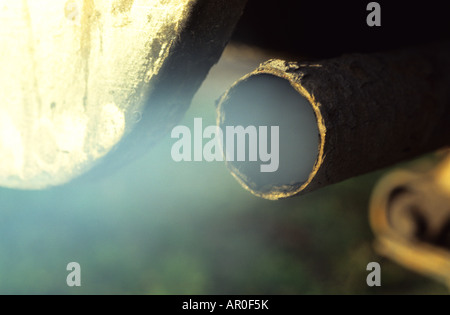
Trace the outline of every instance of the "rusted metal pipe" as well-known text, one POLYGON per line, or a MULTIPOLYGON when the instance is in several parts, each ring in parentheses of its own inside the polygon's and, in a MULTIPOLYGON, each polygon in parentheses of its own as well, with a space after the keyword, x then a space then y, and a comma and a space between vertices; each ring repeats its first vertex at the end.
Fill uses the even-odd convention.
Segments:
POLYGON ((242 186, 257 196, 274 200, 298 195, 429 152, 450 144, 450 43, 439 43, 428 46, 368 55, 354 54, 319 62, 290 62, 279 60, 270 60, 234 84, 219 101, 217 112, 217 123, 221 127, 240 125, 280 125, 280 145, 279 168, 276 172, 263 174, 256 171, 253 163, 245 162, 226 162, 229 169, 242 186))

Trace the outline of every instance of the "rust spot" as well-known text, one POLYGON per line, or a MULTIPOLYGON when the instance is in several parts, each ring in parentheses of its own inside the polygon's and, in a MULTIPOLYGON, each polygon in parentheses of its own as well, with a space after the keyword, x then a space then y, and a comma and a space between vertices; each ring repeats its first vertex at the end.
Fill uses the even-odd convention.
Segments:
POLYGON ((126 13, 130 11, 132 6, 134 2, 134 0, 115 0, 112 6, 112 14, 116 15, 122 13, 126 13))
POLYGON ((83 0, 83 3, 81 17, 81 32, 80 47, 81 55, 85 77, 85 93, 83 99, 83 104, 86 109, 88 100, 88 92, 89 70, 89 60, 91 52, 92 30, 98 16, 96 14, 94 0, 83 0))

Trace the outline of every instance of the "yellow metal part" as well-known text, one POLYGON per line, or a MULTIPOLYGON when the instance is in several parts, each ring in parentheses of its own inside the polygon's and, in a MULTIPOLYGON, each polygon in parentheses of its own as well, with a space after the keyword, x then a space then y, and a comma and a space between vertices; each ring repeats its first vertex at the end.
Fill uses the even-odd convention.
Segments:
MULTIPOLYGON (((450 249, 416 237, 409 221, 404 218, 403 225, 395 225, 392 221, 393 214, 389 212, 393 196, 398 189, 406 187, 411 188, 410 202, 415 206, 428 207, 428 210, 421 210, 427 218, 429 227, 434 228, 450 219, 450 197, 450 173, 450 155, 446 156, 439 164, 430 171, 423 173, 417 173, 410 171, 394 171, 380 181, 374 191, 370 205, 370 223, 376 238, 375 247, 378 252, 405 267, 419 273, 444 283, 450 288, 450 249), (416 205, 417 200, 423 200, 421 205, 416 205), (421 198, 422 199, 414 199, 414 193, 421 198)), ((397 220, 402 219, 397 216, 405 216, 405 213, 396 214, 397 220)))

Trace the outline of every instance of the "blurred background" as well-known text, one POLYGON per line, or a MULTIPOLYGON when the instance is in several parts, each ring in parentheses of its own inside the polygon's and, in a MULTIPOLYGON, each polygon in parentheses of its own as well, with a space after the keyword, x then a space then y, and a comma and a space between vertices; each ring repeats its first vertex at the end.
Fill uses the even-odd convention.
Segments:
MULTIPOLYGON (((374 184, 387 170, 355 178, 301 197, 276 202, 260 199, 243 190, 221 162, 173 162, 170 153, 174 140, 168 135, 149 152, 121 169, 93 180, 79 180, 67 185, 43 191, 21 191, 0 189, 0 294, 314 294, 418 294, 449 293, 444 286, 411 272, 376 254, 372 248, 373 237, 368 224, 368 203, 374 184), (380 262, 382 270, 382 287, 371 288, 366 285, 367 264, 373 261, 380 262), (73 261, 80 263, 82 288, 69 288, 66 284, 67 264, 73 261)), ((365 1, 333 4, 329 1, 278 1, 276 6, 270 1, 251 0, 230 44, 199 90, 181 124, 192 126, 194 117, 203 117, 203 126, 215 124, 215 102, 233 82, 252 70, 261 62, 274 57, 288 57, 292 59, 333 57, 347 52, 367 52, 394 48, 446 38, 449 29, 445 11, 431 5, 416 7, 412 4, 393 6, 384 1, 378 1, 382 8, 382 28, 377 30, 366 27, 365 1)))

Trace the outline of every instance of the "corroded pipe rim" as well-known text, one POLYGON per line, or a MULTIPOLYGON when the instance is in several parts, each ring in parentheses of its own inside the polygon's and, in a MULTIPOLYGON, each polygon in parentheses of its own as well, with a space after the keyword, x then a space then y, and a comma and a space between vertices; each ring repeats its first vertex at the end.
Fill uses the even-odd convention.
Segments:
POLYGON ((224 159, 226 165, 230 170, 233 177, 247 190, 256 196, 271 200, 277 200, 291 197, 297 195, 305 189, 311 183, 321 167, 325 158, 324 152, 326 135, 326 126, 320 109, 321 105, 315 98, 299 81, 299 73, 289 72, 289 70, 297 70, 301 67, 322 67, 317 64, 298 65, 298 64, 276 59, 272 59, 262 64, 254 71, 246 75, 234 83, 226 93, 219 99, 217 108, 216 123, 219 128, 225 121, 226 116, 224 112, 223 105, 231 98, 234 91, 238 85, 249 80, 250 78, 261 75, 271 75, 288 81, 290 85, 302 96, 306 99, 312 108, 316 119, 317 126, 319 133, 319 142, 317 158, 309 175, 305 182, 292 184, 264 186, 261 190, 257 185, 252 185, 247 176, 238 170, 233 164, 224 159))

